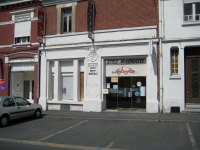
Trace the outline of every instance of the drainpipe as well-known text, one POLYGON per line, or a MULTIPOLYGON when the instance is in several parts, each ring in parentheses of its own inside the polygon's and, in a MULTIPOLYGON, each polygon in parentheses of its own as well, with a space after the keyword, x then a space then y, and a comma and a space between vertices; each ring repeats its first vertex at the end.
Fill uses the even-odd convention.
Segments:
POLYGON ((163 22, 164 14, 162 7, 164 7, 164 3, 163 5, 164 2, 161 0, 159 0, 159 35, 160 39, 159 37, 160 41, 159 43, 160 55, 160 113, 163 113, 163 46, 162 42, 163 38, 163 24, 164 26, 163 22))

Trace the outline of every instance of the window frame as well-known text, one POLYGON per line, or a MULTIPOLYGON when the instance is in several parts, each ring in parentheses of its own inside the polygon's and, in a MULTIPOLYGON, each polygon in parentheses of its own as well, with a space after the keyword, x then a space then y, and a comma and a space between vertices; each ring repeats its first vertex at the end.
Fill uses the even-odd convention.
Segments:
POLYGON ((62 16, 61 14, 62 17, 61 22, 62 22, 61 25, 62 29, 62 33, 71 33, 72 31, 72 7, 68 7, 68 8, 61 9, 62 16), (67 32, 64 31, 64 18, 67 17, 67 32), (71 10, 71 14, 64 14, 65 9, 66 10, 71 10), (69 29, 70 23, 70 19, 69 19, 71 16, 71 29, 69 29))
POLYGON ((170 64, 171 76, 179 75, 179 48, 177 47, 171 47, 170 52, 170 64), (177 52, 178 53, 175 52, 176 50, 177 52), (174 60, 174 62, 172 61, 174 60), (176 61, 177 59, 177 63, 176 61), (177 64, 177 68, 176 66, 177 64), (176 71, 177 69, 177 73, 176 71), (173 58, 174 56, 174 59, 173 58))
POLYGON ((15 37, 15 44, 29 44, 30 42, 30 36, 25 36, 27 37, 15 37), (17 39, 21 39, 21 42, 17 42, 17 39), (26 41, 24 42, 23 43, 23 38, 26 38, 26 41))
POLYGON ((192 22, 200 22, 200 14, 196 14, 196 4, 199 3, 200 5, 200 1, 198 2, 199 1, 195 2, 184 2, 183 7, 183 20, 185 23, 192 22), (192 15, 185 15, 185 5, 188 4, 192 4, 192 15), (192 20, 189 19, 189 16, 192 16, 192 20), (199 16, 199 20, 196 19, 197 16, 199 16), (188 17, 187 21, 186 19, 185 21, 185 17, 188 17))

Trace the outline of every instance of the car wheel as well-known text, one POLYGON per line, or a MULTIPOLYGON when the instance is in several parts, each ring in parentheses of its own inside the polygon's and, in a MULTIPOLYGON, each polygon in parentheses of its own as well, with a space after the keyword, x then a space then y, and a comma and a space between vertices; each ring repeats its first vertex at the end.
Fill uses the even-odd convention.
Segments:
POLYGON ((36 118, 40 118, 41 116, 41 112, 38 108, 35 112, 34 117, 36 118))
POLYGON ((7 116, 2 116, 0 120, 0 124, 3 128, 4 127, 8 124, 9 120, 7 116))

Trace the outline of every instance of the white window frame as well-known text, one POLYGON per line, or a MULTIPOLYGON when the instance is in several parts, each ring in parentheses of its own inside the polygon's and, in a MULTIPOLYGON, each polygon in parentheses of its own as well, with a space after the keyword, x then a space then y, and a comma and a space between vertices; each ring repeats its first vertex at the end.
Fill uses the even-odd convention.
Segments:
POLYGON ((178 47, 172 47, 170 50, 170 61, 171 59, 170 63, 171 67, 170 65, 171 71, 171 76, 178 75, 179 75, 179 49, 178 47), (177 50, 178 51, 177 54, 177 59, 176 58, 175 50, 177 50), (175 66, 173 69, 172 65, 175 65, 173 66, 178 65, 177 69, 175 66), (175 60, 176 60, 178 61, 176 63, 175 60), (178 70, 177 74, 176 71, 176 70, 178 70), (176 59, 171 58, 173 57, 176 59), (174 69, 174 73, 173 71, 174 69))
POLYGON ((193 2, 190 0, 185 0, 183 8, 184 8, 185 4, 192 4, 192 15, 186 15, 184 14, 184 10, 183 12, 184 16, 183 17, 184 22, 195 22, 200 22, 200 14, 196 14, 196 3, 200 3, 200 0, 199 1, 197 0, 198 1, 192 0, 195 2, 193 2), (199 20, 196 20, 196 16, 198 15, 199 16, 199 20), (192 16, 192 20, 189 20, 189 17, 191 16, 192 16), (185 17, 188 17, 187 21, 185 19, 185 17))

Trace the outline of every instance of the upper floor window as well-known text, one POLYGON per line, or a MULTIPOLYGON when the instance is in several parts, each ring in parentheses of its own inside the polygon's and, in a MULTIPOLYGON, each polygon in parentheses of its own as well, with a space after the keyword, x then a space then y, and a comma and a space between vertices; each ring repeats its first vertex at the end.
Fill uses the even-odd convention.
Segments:
POLYGON ((184 6, 184 21, 188 22, 189 21, 200 21, 200 2, 195 2, 191 3, 185 3, 184 6))
POLYGON ((171 73, 172 75, 176 75, 180 72, 177 70, 179 70, 178 66, 179 68, 178 59, 179 51, 178 47, 174 47, 172 48, 171 49, 171 73))
POLYGON ((60 5, 55 6, 57 7, 57 34, 68 33, 75 32, 75 28, 76 12, 76 8, 77 2, 73 3, 71 3, 60 5))
POLYGON ((62 12, 62 29, 63 33, 66 32, 72 32, 72 9, 70 8, 68 9, 63 9, 62 12))

